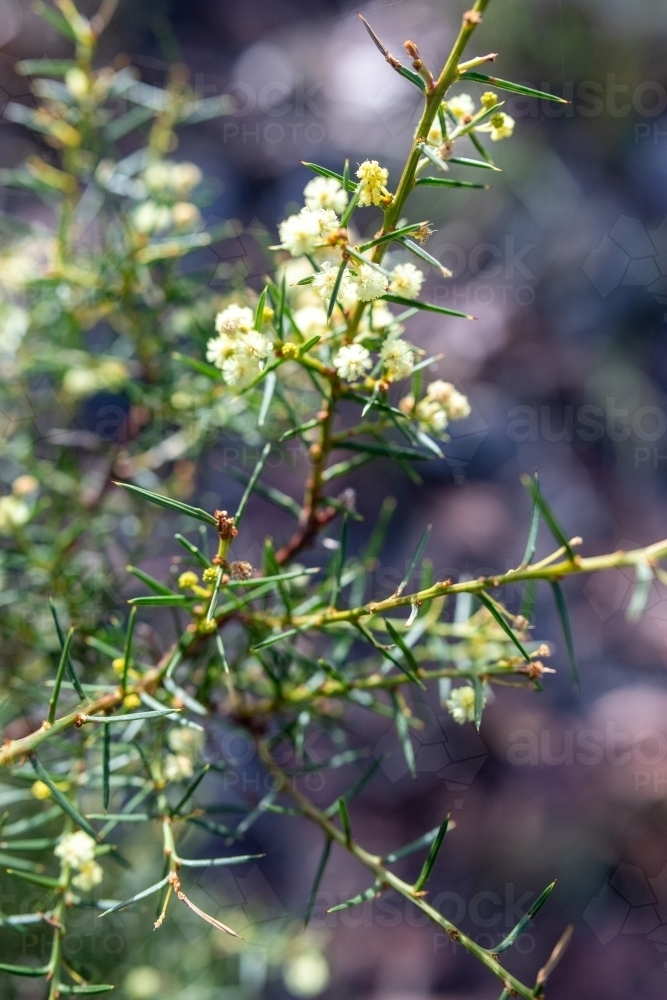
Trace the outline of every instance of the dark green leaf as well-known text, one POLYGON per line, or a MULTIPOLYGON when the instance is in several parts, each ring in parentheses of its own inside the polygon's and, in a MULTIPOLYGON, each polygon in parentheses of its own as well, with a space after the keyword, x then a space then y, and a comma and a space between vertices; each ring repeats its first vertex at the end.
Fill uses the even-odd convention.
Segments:
POLYGON ((413 887, 415 892, 421 892, 425 887, 431 874, 433 868, 436 861, 450 822, 450 815, 447 816, 440 827, 431 845, 430 849, 419 876, 413 887))
POLYGON ((76 808, 73 804, 54 783, 48 773, 39 760, 35 753, 30 760, 37 775, 48 787, 54 800, 62 810, 68 814, 78 826, 94 839, 98 842, 98 837, 95 830, 76 808))
POLYGON ((174 537, 182 547, 186 549, 193 558, 204 568, 209 568, 212 564, 208 558, 193 544, 181 534, 177 533, 174 537))
POLYGON ((107 992, 115 989, 115 985, 105 984, 77 985, 71 986, 63 986, 63 984, 59 984, 59 992, 67 995, 96 994, 107 992))
POLYGON ((247 855, 206 859, 189 859, 179 858, 179 864, 185 867, 194 868, 200 868, 226 866, 231 866, 245 863, 251 860, 259 859, 266 856, 263 854, 247 855))
POLYGON ((349 908, 361 904, 378 896, 382 891, 382 884, 377 880, 373 886, 354 897, 342 903, 329 908, 326 912, 331 913, 349 908))
POLYGON ((28 977, 42 977, 47 975, 49 971, 49 966, 38 967, 34 966, 21 966, 4 963, 0 963, 0 972, 5 972, 10 974, 28 977))
POLYGON ((415 187, 427 187, 425 186, 438 187, 466 188, 479 189, 489 189, 489 185, 468 181, 449 178, 433 177, 419 177, 415 183, 415 187))
POLYGON ((133 606, 156 606, 160 607, 169 606, 177 606, 186 607, 195 599, 186 595, 172 594, 170 595, 165 595, 145 596, 129 599, 128 603, 133 606))
POLYGON ((466 319, 471 320, 475 318, 472 315, 421 301, 422 300, 413 300, 390 293, 385 293, 381 298, 386 301, 401 305, 407 308, 413 308, 466 319))
POLYGON ((76 42, 76 36, 71 26, 62 14, 54 8, 49 6, 41 0, 37 0, 32 9, 42 18, 49 23, 62 35, 72 41, 76 42))
POLYGON ((52 725, 55 720, 56 709, 62 682, 69 656, 69 652, 75 627, 71 626, 69 630, 62 649, 52 694, 50 699, 47 717, 48 724, 52 725))
MULTIPOLYGON (((167 586, 143 571, 131 565, 126 565, 126 571, 142 582, 151 590, 157 594, 173 596, 173 591, 167 586)), ((183 536, 175 536, 179 538, 183 536)))
POLYGON ((546 92, 483 74, 473 71, 465 71, 460 76, 460 80, 468 80, 480 83, 486 86, 492 87, 529 97, 548 100, 567 105, 569 101, 546 92))
POLYGON ((432 525, 429 524, 423 532, 404 576, 395 592, 394 596, 400 596, 405 589, 420 561, 422 557, 430 535, 432 525))
POLYGON ((347 259, 343 259, 339 267, 330 299, 327 310, 327 321, 331 318, 337 299, 343 277, 347 264, 347 259))
POLYGON ((502 172, 500 168, 496 166, 492 163, 486 160, 479 160, 463 157, 451 157, 447 162, 463 166, 488 169, 498 172, 502 172))
POLYGON ((395 458, 404 458, 412 460, 426 460, 430 457, 422 453, 415 449, 400 447, 390 444, 352 441, 343 441, 335 443, 337 448, 362 452, 374 455, 395 458))
MULTIPOLYGON (((84 691, 75 670, 70 656, 68 654, 67 663, 68 673, 71 681, 80 698, 84 701, 85 697, 84 691)), ((49 605, 59 641, 62 650, 65 641, 63 632, 60 624, 55 605, 52 599, 49 599, 49 605)))
POLYGON ((263 319, 267 295, 268 290, 268 286, 265 286, 260 296, 256 307, 254 319, 254 329, 261 331, 265 320, 263 319))
POLYGON ((45 888, 53 889, 58 887, 60 883, 58 878, 50 877, 9 867, 8 866, 7 873, 30 883, 45 888))
POLYGON ((352 836, 349 816, 345 800, 342 797, 338 799, 338 811, 347 847, 351 846, 352 842, 352 836))
POLYGON ((526 662, 530 662, 530 656, 521 642, 493 601, 481 590, 477 595, 482 603, 483 603, 492 616, 511 640, 524 658, 526 662))
POLYGON ((402 65, 399 60, 392 56, 389 51, 384 45, 363 16, 358 12, 356 13, 364 25, 373 42, 389 64, 397 72, 416 86, 422 91, 426 91, 426 85, 425 81, 417 72, 402 65))
MULTIPOLYGON (((256 482, 254 488, 257 493, 270 500, 278 506, 299 518, 301 513, 301 509, 298 503, 290 497, 275 488, 265 485, 260 482, 256 482)), ((227 474, 241 482, 247 483, 249 478, 238 471, 231 469, 227 469, 227 474)))
POLYGON ((556 519, 542 495, 539 482, 524 474, 520 477, 522 483, 539 507, 541 513, 555 538, 565 549, 570 560, 574 562, 575 556, 574 551, 562 528, 556 519))
POLYGON ((575 690, 579 690, 579 679, 573 640, 567 604, 560 584, 556 581, 550 581, 552 588, 557 609, 564 635, 570 669, 572 683, 575 690))
POLYGON ((398 632, 388 619, 383 619, 392 638, 405 657, 406 665, 402 668, 404 673, 415 683, 425 690, 425 686, 418 676, 419 666, 412 652, 398 632))
POLYGON ((403 226, 382 235, 360 245, 358 249, 362 253, 376 246, 394 241, 410 235, 428 224, 426 221, 403 226))
MULTIPOLYGON (((398 239, 398 242, 416 256, 435 268, 445 277, 451 277, 451 274, 440 262, 417 243, 407 238, 398 239)), ((421 307, 412 300, 406 300, 413 303, 413 308, 417 309, 421 307)))
POLYGON ((304 920, 304 926, 307 927, 310 920, 321 882, 330 854, 332 842, 331 838, 327 837, 325 841, 323 852, 318 865, 309 897, 304 920))
POLYGON ((221 379, 221 372, 213 366, 192 357, 176 352, 171 355, 175 360, 179 361, 199 374, 201 374, 218 383, 221 379))
MULTIPOLYGON (((317 164, 306 161, 301 161, 302 165, 308 168, 320 176, 337 179, 342 185, 344 180, 343 176, 327 168, 321 166, 317 164)), ((347 191, 355 191, 358 185, 354 182, 348 179, 347 191)))
MULTIPOLYGON (((438 826, 401 848, 387 855, 382 858, 382 863, 386 865, 391 864, 419 850, 432 844, 442 827, 438 826)), ((454 824, 450 824, 450 829, 452 828, 454 824)))
POLYGON ((517 924, 503 940, 500 944, 496 946, 492 949, 495 955, 503 952, 512 946, 534 918, 545 903, 556 885, 556 880, 549 884, 527 911, 517 924))
POLYGON ((111 726, 105 726, 103 732, 103 808, 106 813, 109 805, 110 791, 110 758, 111 736, 111 726))
POLYGON ((238 529, 247 504, 264 467, 271 448, 271 442, 267 442, 264 447, 257 463, 245 490, 234 518, 235 527, 238 529))
POLYGON ((170 875, 167 875, 158 882, 139 892, 125 901, 115 903, 110 907, 102 912, 98 917, 101 917, 117 911, 131 904, 149 896, 157 892, 169 882, 170 875))
POLYGON ((130 484, 114 481, 114 484, 141 498, 177 513, 191 517, 204 522, 213 526, 217 526, 216 519, 209 513, 200 508, 194 507, 130 484))
POLYGON ((263 427, 265 423, 273 397, 276 385, 277 379, 276 373, 272 371, 267 374, 264 385, 264 390, 258 418, 258 427, 263 427))
POLYGON ((129 616, 125 640, 123 659, 123 668, 121 682, 122 691, 125 692, 127 684, 127 678, 130 665, 133 635, 136 621, 137 612, 136 607, 132 607, 129 616))
MULTIPOLYGON (((537 492, 533 494, 533 500, 530 529, 525 552, 520 566, 525 566, 531 563, 534 556, 539 525, 540 511, 540 507, 537 501, 537 492)), ((537 491, 539 490, 539 479, 536 471, 534 478, 534 483, 537 491)))

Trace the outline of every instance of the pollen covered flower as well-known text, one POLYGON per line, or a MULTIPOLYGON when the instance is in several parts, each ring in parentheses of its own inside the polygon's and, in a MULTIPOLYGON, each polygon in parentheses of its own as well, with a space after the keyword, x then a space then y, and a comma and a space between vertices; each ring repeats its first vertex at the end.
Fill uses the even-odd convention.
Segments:
POLYGON ((97 862, 93 861, 89 861, 81 865, 79 872, 72 880, 73 885, 85 892, 91 891, 94 887, 102 882, 103 876, 103 870, 97 862))
POLYGON ((319 305, 306 305, 299 309, 294 314, 294 322, 305 339, 309 339, 316 335, 324 335, 328 330, 327 314, 324 307, 319 305))
MULTIPOLYGON (((463 724, 467 722, 473 722, 475 717, 475 689, 470 685, 465 685, 452 690, 450 696, 445 703, 448 710, 454 721, 459 724, 463 724)), ((486 696, 483 692, 483 705, 486 701, 486 696)))
POLYGON ((453 384, 442 380, 437 380, 429 384, 427 391, 427 399, 432 400, 444 408, 447 412, 449 419, 455 421, 464 419, 470 415, 471 410, 469 402, 466 396, 457 390, 453 384))
POLYGON ((318 176, 309 182, 304 189, 305 204, 308 209, 330 209, 339 215, 343 212, 348 202, 347 192, 343 190, 342 184, 335 178, 323 177, 318 176))
POLYGON ((415 299, 419 295, 424 279, 424 273, 410 262, 396 265, 391 272, 391 281, 389 285, 389 290, 393 293, 411 299, 415 299))
POLYGON ((461 122, 472 117, 475 113, 475 107, 473 99, 468 94, 464 93, 455 96, 448 100, 447 105, 448 110, 461 122))
POLYGON ((391 381, 399 380, 407 377, 411 374, 415 359, 414 353, 410 345, 399 337, 390 337, 386 339, 379 354, 383 362, 385 375, 391 381))
MULTIPOLYGON (((328 261, 324 261, 320 270, 315 274, 312 285, 317 294, 327 303, 330 299, 336 283, 339 267, 328 261)), ((353 305, 356 300, 356 287, 353 283, 346 268, 339 289, 339 298, 343 299, 347 308, 349 300, 353 305)))
POLYGON ((65 864, 72 868, 80 868, 84 865, 94 860, 96 844, 94 839, 82 830, 78 830, 61 837, 59 842, 54 850, 54 854, 65 864))
POLYGON ((247 332, 252 329, 254 321, 254 315, 251 309, 247 307, 231 304, 217 314, 215 321, 215 328, 217 333, 225 333, 231 336, 243 332, 247 332))
POLYGON ((357 273, 353 280, 355 290, 358 299, 362 302, 368 302, 380 298, 387 290, 389 282, 387 277, 380 271, 369 264, 362 264, 357 266, 357 273))
POLYGON ((469 401, 466 396, 458 391, 451 383, 441 380, 437 380, 428 386, 426 395, 416 404, 413 394, 409 394, 399 402, 399 407, 406 415, 415 418, 424 430, 440 434, 444 432, 450 422, 465 419, 471 412, 469 401))
POLYGON ((491 116, 490 120, 476 129, 476 131, 490 134, 491 141, 499 141, 510 137, 514 134, 515 122, 511 116, 502 112, 499 112, 491 116))
POLYGON ((226 384, 233 385, 251 381, 261 372, 261 363, 272 351, 272 343, 259 332, 250 328, 253 321, 252 311, 246 307, 230 306, 216 318, 216 326, 219 331, 219 336, 208 341, 206 355, 208 360, 221 370, 226 384))
POLYGON ((306 206, 297 214, 291 216, 279 224, 279 235, 282 247, 294 257, 299 257, 312 252, 323 244, 327 237, 339 228, 339 220, 335 212, 329 208, 311 208, 306 206))
POLYGON ((191 758, 185 754, 169 754, 164 758, 163 772, 166 780, 172 782, 178 781, 192 777, 194 772, 193 765, 191 758))
POLYGON ((381 204, 382 199, 390 196, 386 186, 388 179, 388 169, 380 166, 378 160, 366 160, 360 164, 355 176, 359 177, 360 190, 358 205, 362 207, 381 204))
POLYGON ((362 377, 367 370, 371 368, 372 364, 370 353, 366 348, 359 344, 351 344, 341 347, 333 359, 333 363, 339 376, 346 381, 355 381, 362 377))

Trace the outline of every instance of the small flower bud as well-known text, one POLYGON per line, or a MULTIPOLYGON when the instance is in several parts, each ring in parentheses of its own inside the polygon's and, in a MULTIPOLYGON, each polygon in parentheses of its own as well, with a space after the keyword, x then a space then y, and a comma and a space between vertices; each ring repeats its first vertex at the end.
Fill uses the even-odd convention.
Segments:
POLYGON ((481 95, 480 101, 481 105, 486 109, 492 107, 498 103, 498 95, 490 91, 488 91, 481 95))
POLYGON ((199 581, 197 574, 192 571, 186 571, 179 576, 178 581, 178 587, 181 589, 190 589, 193 587, 198 585, 199 581))
POLYGON ((234 538, 239 533, 234 525, 234 517, 228 515, 227 510, 215 510, 214 515, 217 522, 217 529, 221 539, 226 540, 234 538))
POLYGON ((206 583, 213 583, 217 580, 218 571, 215 567, 207 567, 203 573, 203 581, 206 583))

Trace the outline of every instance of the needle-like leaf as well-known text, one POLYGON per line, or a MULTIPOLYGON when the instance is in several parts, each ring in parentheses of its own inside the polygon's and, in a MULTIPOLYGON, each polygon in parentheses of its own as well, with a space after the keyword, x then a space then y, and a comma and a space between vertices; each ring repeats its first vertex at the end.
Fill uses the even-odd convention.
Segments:
POLYGON ((493 87, 532 98, 548 100, 558 103, 565 104, 571 103, 569 101, 549 93, 484 74, 478 73, 474 71, 464 71, 460 76, 460 80, 467 80, 477 82, 489 87, 493 87))
POLYGON ((50 727, 55 720, 56 709, 62 682, 69 656, 69 652, 74 632, 73 625, 69 630, 62 649, 52 694, 49 704, 47 716, 47 721, 50 727))
POLYGON ((560 585, 557 581, 551 581, 552 588, 557 611, 559 616, 565 640, 572 682, 575 691, 579 689, 579 678, 573 639, 567 605, 564 594, 560 585))
POLYGON ((157 494, 131 484, 114 481, 114 484, 141 498, 172 511, 204 522, 213 526, 217 526, 216 519, 209 513, 200 508, 193 507, 160 494, 157 494))
POLYGON ((323 852, 319 861, 314 880, 308 900, 304 921, 304 927, 308 926, 317 897, 318 891, 329 859, 332 843, 331 837, 327 837, 325 841, 323 852))
POLYGON ((234 518, 235 527, 238 529, 250 497, 261 474, 271 449, 271 442, 267 442, 264 447, 247 485, 234 518))
MULTIPOLYGON (((84 690, 79 680, 73 665, 70 655, 68 653, 67 662, 67 668, 70 679, 77 693, 82 700, 86 700, 84 690)), ((61 648, 63 648, 65 642, 65 638, 60 623, 55 605, 50 597, 49 605, 61 648)))
POLYGON ((353 897, 342 903, 329 908, 326 912, 331 913, 339 911, 361 904, 378 896, 383 891, 382 882, 376 881, 373 886, 361 893, 353 897))
POLYGON ((477 595, 482 603, 483 603, 492 616, 512 641, 527 662, 530 662, 530 656, 521 642, 493 601, 484 592, 480 591, 477 595))
POLYGON ((450 817, 448 814, 439 828, 437 833, 433 840, 428 854, 421 871, 413 887, 415 893, 420 892, 425 888, 436 861, 450 822, 450 817))
POLYGON ((74 822, 90 836, 97 841, 99 836, 91 825, 72 803, 55 784, 46 770, 41 763, 36 754, 33 754, 31 761, 33 767, 39 779, 45 783, 50 791, 52 797, 59 807, 71 817, 74 822))
POLYGON ((493 948, 494 954, 499 954, 508 949, 513 945, 529 924, 534 918, 548 899, 556 884, 554 879, 543 891, 534 903, 529 908, 526 913, 504 939, 501 943, 493 948))

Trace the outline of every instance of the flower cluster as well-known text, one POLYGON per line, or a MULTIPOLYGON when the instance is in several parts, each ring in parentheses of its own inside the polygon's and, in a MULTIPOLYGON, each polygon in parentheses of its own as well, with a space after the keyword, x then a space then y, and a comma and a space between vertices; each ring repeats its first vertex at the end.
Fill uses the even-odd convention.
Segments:
POLYGON ((262 364, 272 351, 272 343, 254 328, 254 316, 251 309, 233 304, 227 307, 217 315, 215 324, 218 337, 209 340, 207 347, 207 359, 221 370, 225 382, 231 386, 247 384, 259 375, 262 369, 262 364))
POLYGON ((430 431, 440 434, 445 431, 450 421, 458 421, 467 418, 471 411, 469 402, 466 396, 457 390, 453 384, 442 380, 436 380, 428 385, 426 395, 416 403, 414 396, 410 394, 402 399, 399 404, 400 409, 407 415, 413 416, 426 431, 430 431))
POLYGON ((169 747, 173 752, 166 755, 163 764, 163 774, 166 781, 175 782, 192 778, 194 771, 194 764, 202 749, 203 744, 202 733, 198 730, 181 726, 171 730, 168 737, 169 747))
POLYGON ((201 183, 202 173, 194 163, 174 163, 167 161, 159 161, 151 164, 145 169, 142 176, 143 186, 149 197, 135 208, 132 216, 135 227, 140 233, 151 234, 158 233, 174 227, 179 230, 191 229, 201 221, 199 209, 189 199, 192 189, 201 183))
POLYGON ((300 257, 326 245, 326 240, 339 229, 340 223, 338 216, 332 208, 309 207, 305 206, 299 213, 290 216, 279 225, 279 234, 282 248, 286 250, 294 257, 300 257))
POLYGON ((378 160, 366 160, 360 164, 356 174, 359 179, 359 189, 358 206, 363 207, 374 205, 379 206, 390 197, 386 184, 388 180, 388 169, 380 166, 378 160))
MULTIPOLYGON (((473 722, 475 718, 475 690, 472 685, 466 684, 466 685, 454 688, 444 703, 455 722, 462 725, 467 722, 473 722)), ((482 688, 482 708, 488 700, 488 694, 486 690, 482 688)))
POLYGON ((75 832, 63 834, 54 850, 55 855, 66 865, 78 873, 72 878, 72 884, 83 891, 88 892, 102 882, 103 872, 101 866, 95 861, 96 841, 81 829, 75 832))
MULTIPOLYGON (((442 106, 443 118, 437 117, 433 123, 428 134, 428 144, 439 147, 438 154, 441 160, 446 161, 452 155, 453 142, 456 138, 457 131, 473 122, 472 128, 475 132, 487 134, 493 142, 512 137, 516 123, 511 116, 501 111, 492 114, 490 118, 484 119, 482 112, 487 112, 499 103, 497 94, 489 91, 482 94, 480 101, 481 108, 477 109, 473 99, 468 93, 462 93, 448 99, 442 106), (449 119, 451 127, 451 139, 443 131, 442 122, 449 119), (473 119, 479 120, 479 124, 474 123, 473 119)), ((443 165, 446 170, 446 162, 443 165)))

